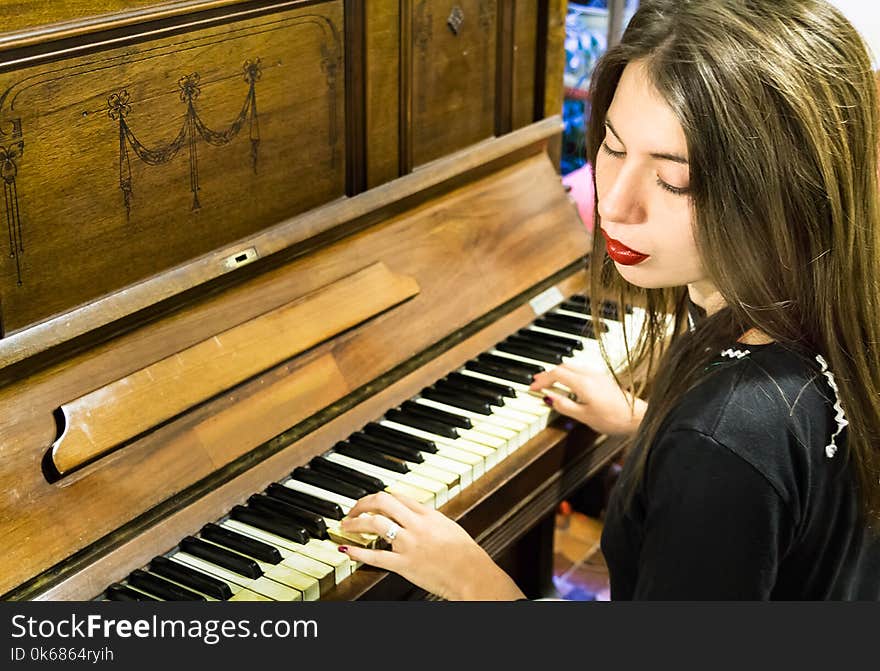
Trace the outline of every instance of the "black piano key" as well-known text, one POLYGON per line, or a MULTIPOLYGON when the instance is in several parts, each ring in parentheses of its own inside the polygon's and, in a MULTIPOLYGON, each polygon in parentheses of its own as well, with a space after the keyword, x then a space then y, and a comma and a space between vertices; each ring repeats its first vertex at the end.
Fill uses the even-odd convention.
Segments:
MULTIPOLYGON (((401 404, 401 408, 405 411, 423 415, 427 417, 458 428, 466 429, 470 429, 474 426, 469 418, 459 414, 455 414, 438 409, 409 400, 401 404)), ((421 395, 430 398, 424 394, 424 390, 421 395)))
MULTIPOLYGON (((599 313, 601 317, 620 321, 620 308, 617 302, 610 300, 603 300, 599 308, 599 313)), ((582 303, 587 312, 590 313, 591 309, 591 302, 588 296, 573 296, 569 299, 574 302, 582 303)), ((625 314, 633 314, 633 306, 627 303, 624 307, 625 314)))
POLYGON ((237 505, 230 512, 230 518, 270 532, 297 543, 304 544, 309 540, 308 534, 298 525, 272 514, 237 505))
POLYGON ((467 399, 475 403, 485 404, 489 406, 491 413, 491 406, 504 406, 504 398, 500 394, 494 393, 488 390, 474 386, 470 386, 465 383, 451 382, 446 378, 435 383, 431 388, 438 392, 448 394, 446 395, 467 399))
POLYGON ((130 574, 127 580, 134 587, 167 601, 207 601, 206 597, 202 595, 168 581, 160 577, 139 569, 130 574))
POLYGON ((512 387, 495 382, 481 379, 455 372, 448 375, 443 381, 453 384, 460 384, 469 389, 478 390, 484 390, 505 398, 516 398, 516 392, 512 387))
POLYGON ((338 443, 334 446, 334 451, 351 458, 389 470, 403 474, 410 472, 407 464, 400 460, 363 446, 342 441, 338 443))
POLYGON ((367 474, 329 460, 322 456, 314 457, 308 464, 313 469, 323 472, 332 477, 337 477, 350 483, 361 487, 371 493, 382 491, 386 488, 387 484, 383 482, 380 478, 367 474))
POLYGON ((297 467, 292 474, 292 478, 355 500, 359 499, 369 494, 367 490, 361 487, 345 482, 340 481, 333 477, 306 467, 297 467))
POLYGON ((586 317, 581 317, 553 312, 549 312, 542 316, 548 319, 562 323, 569 324, 580 329, 580 332, 594 339, 596 331, 603 333, 608 332, 609 328, 607 324, 602 321, 596 322, 586 317))
POLYGON ((559 307, 562 309, 573 312, 588 314, 589 312, 589 308, 586 303, 587 302, 583 302, 572 300, 567 300, 562 303, 559 307))
POLYGON ((208 523, 200 531, 200 537, 252 557, 260 561, 270 564, 278 564, 284 559, 276 547, 212 523, 208 523))
POLYGON ((495 349, 503 352, 533 359, 552 364, 561 364, 564 358, 559 354, 546 349, 540 349, 528 343, 519 343, 508 340, 500 342, 495 345, 495 349))
POLYGON ((415 463, 424 463, 424 457, 421 452, 411 447, 396 443, 380 437, 367 434, 363 432, 356 432, 348 437, 346 442, 383 453, 396 458, 415 463))
POLYGON ((535 340, 539 342, 555 343, 569 347, 573 350, 582 350, 584 346, 580 340, 559 335, 535 331, 528 328, 518 330, 517 335, 522 337, 535 340))
POLYGON ((109 586, 106 591, 106 597, 112 601, 158 601, 159 599, 133 589, 120 583, 114 583, 109 586))
POLYGON ((409 412, 397 409, 394 409, 387 412, 385 417, 389 420, 441 436, 453 439, 458 439, 459 435, 455 427, 409 412))
POLYGON ((535 337, 526 337, 516 334, 509 336, 507 340, 509 342, 531 347, 539 351, 546 350, 564 357, 570 357, 574 355, 574 349, 566 345, 550 341, 542 341, 538 333, 532 332, 535 337))
POLYGON ((514 372, 509 368, 500 366, 484 361, 471 360, 465 363, 465 368, 469 370, 509 381, 527 385, 531 384, 533 380, 533 375, 520 371, 514 372))
POLYGON ((541 319, 556 323, 567 328, 570 327, 574 329, 578 333, 583 331, 590 321, 587 317, 578 317, 549 312, 541 316, 536 322, 540 321, 541 319))
POLYGON ((292 489, 276 483, 272 483, 267 487, 266 492, 275 498, 282 500, 330 519, 340 520, 344 517, 344 513, 340 505, 332 501, 328 501, 319 497, 292 489))
POLYGON ((523 372, 532 375, 545 371, 545 367, 537 364, 533 364, 526 362, 518 361, 505 357, 485 352, 478 355, 477 360, 497 366, 508 369, 514 372, 523 372))
POLYGON ((545 316, 535 321, 535 325, 554 331, 595 339, 595 335, 592 329, 591 322, 586 322, 585 326, 572 324, 563 320, 555 319, 549 316, 545 316))
POLYGON ((228 584, 214 577, 202 573, 197 570, 173 561, 163 556, 158 556, 151 561, 149 566, 150 572, 181 584, 188 588, 219 600, 228 600, 234 595, 228 584))
POLYGON ((263 573, 259 566, 254 560, 191 536, 187 536, 180 542, 179 546, 182 551, 240 575, 253 579, 261 577, 263 573))
POLYGON ((278 499, 272 497, 266 494, 255 494, 248 497, 248 507, 272 514, 276 514, 300 526, 312 537, 323 539, 328 538, 326 523, 322 517, 311 512, 297 507, 278 499))
POLYGON ((422 391, 422 396, 426 398, 437 402, 464 409, 481 415, 488 416, 492 414, 491 406, 487 400, 476 398, 469 396, 466 392, 450 393, 435 385, 435 388, 428 388, 422 391))
POLYGON ((432 440, 409 434, 390 427, 385 426, 375 422, 364 425, 363 431, 367 434, 380 437, 396 443, 412 447, 420 451, 431 453, 435 453, 439 450, 436 445, 432 440))

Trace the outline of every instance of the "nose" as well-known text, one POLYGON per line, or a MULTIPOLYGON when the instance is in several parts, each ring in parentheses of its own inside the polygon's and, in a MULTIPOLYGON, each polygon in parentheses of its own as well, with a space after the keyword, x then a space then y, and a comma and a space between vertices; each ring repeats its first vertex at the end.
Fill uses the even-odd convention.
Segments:
POLYGON ((615 170, 609 170, 609 174, 603 175, 597 171, 598 214, 603 221, 621 224, 635 224, 643 222, 646 217, 646 209, 639 178, 636 171, 625 165, 615 170))

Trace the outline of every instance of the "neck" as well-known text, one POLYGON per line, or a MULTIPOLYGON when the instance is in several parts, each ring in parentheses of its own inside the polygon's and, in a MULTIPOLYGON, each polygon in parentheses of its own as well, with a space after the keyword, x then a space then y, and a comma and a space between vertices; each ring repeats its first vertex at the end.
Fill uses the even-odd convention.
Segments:
POLYGON ((721 295, 711 282, 704 280, 687 285, 689 296, 692 302, 704 310, 707 316, 710 316, 725 306, 725 302, 721 295))
MULTIPOLYGON (((701 281, 687 285, 691 301, 703 309, 708 316, 725 307, 726 303, 716 288, 709 281, 701 281)), ((772 343, 773 339, 755 327, 745 332, 737 341, 744 344, 759 345, 772 343)))

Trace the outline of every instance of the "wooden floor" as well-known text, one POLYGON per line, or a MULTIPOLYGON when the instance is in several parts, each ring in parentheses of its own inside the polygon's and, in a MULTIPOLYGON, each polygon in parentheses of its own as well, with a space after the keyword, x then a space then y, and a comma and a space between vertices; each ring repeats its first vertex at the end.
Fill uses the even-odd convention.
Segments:
POLYGON ((559 598, 578 601, 610 601, 610 593, 607 568, 599 546, 602 527, 602 522, 598 519, 571 510, 563 504, 556 516, 556 527, 554 537, 554 582, 559 598))

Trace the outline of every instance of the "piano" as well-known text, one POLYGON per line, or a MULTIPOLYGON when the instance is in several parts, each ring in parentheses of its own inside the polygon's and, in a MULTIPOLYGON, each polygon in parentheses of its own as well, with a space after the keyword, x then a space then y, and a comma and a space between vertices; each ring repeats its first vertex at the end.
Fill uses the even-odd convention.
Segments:
POLYGON ((389 600, 432 598, 398 576, 352 563, 335 545, 381 541, 343 536, 337 521, 365 491, 402 491, 442 510, 468 530, 533 598, 551 594, 554 515, 557 504, 616 456, 620 446, 554 414, 526 385, 533 372, 568 359, 602 367, 596 336, 618 357, 624 332, 639 328, 640 310, 610 302, 590 306, 586 268, 591 239, 561 183, 558 166, 565 2, 476 0, 189 0, 182 2, 98 0, 78 4, 21 2, 0 33, 0 162, 7 233, 0 277, 0 474, 0 595, 7 600, 176 599, 389 600))

